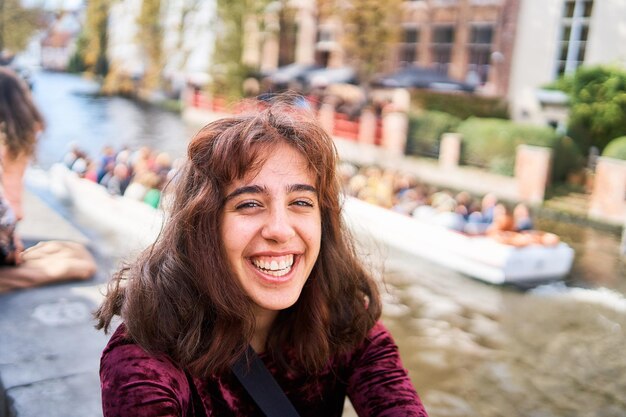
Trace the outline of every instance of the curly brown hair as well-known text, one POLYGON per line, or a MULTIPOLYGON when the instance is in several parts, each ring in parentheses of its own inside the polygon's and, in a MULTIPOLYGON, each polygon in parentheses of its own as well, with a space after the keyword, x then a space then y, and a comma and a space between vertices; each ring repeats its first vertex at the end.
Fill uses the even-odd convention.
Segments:
POLYGON ((381 306, 376 283, 357 258, 353 240, 342 222, 340 188, 336 173, 337 153, 332 140, 311 114, 280 101, 251 114, 234 116, 215 121, 198 132, 188 145, 188 158, 184 168, 173 178, 173 198, 168 219, 155 243, 144 251, 135 262, 114 275, 104 302, 95 314, 99 322, 96 327, 107 331, 114 315, 120 315, 125 323, 129 337, 149 352, 164 352, 182 367, 197 375, 209 375, 223 372, 242 354, 253 335, 255 323, 252 302, 243 290, 229 266, 221 239, 221 221, 226 187, 233 181, 260 169, 269 152, 280 144, 287 143, 303 155, 316 178, 321 215, 322 231, 320 254, 297 302, 278 314, 266 342, 266 349, 284 368, 296 372, 316 372, 326 365, 331 356, 346 353, 360 343, 380 316, 381 306), (291 351, 298 360, 298 370, 287 366, 284 351, 291 351))
POLYGON ((44 120, 33 101, 29 90, 25 83, 11 70, 7 68, 0 67, 0 141, 6 148, 10 157, 16 157, 21 154, 32 155, 35 149, 38 131, 44 128, 44 120))

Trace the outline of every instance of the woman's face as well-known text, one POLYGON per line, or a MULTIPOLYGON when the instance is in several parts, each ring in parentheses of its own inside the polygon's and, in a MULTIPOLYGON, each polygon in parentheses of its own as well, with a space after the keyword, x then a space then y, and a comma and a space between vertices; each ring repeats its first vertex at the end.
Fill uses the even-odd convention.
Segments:
POLYGON ((226 200, 223 214, 221 235, 231 267, 247 294, 261 310, 274 312, 292 306, 297 300, 319 254, 321 237, 321 217, 314 174, 307 168, 307 162, 298 152, 286 144, 280 144, 269 151, 269 156, 258 173, 233 182, 226 189, 226 200))

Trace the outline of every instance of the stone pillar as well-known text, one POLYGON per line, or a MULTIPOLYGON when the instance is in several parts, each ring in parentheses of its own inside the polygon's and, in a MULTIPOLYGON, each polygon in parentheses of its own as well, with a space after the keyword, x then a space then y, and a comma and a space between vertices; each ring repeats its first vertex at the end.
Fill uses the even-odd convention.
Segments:
POLYGON ((439 154, 439 166, 445 169, 452 169, 458 167, 460 161, 462 137, 459 133, 445 133, 442 135, 439 154))
POLYGON ((332 136, 334 128, 334 119, 335 105, 330 102, 324 102, 321 106, 318 113, 318 119, 322 127, 328 134, 332 136))
POLYGON ((517 147, 515 166, 515 175, 518 185, 518 191, 520 200, 532 204, 539 204, 543 202, 546 188, 549 182, 550 178, 552 151, 550 148, 525 145, 521 145, 517 147))
POLYGON ((392 154, 397 155, 404 155, 408 132, 408 115, 404 112, 396 110, 392 108, 385 112, 383 116, 383 129, 382 146, 392 154))
POLYGON ((358 142, 366 144, 374 144, 375 142, 376 131, 377 123, 377 117, 373 110, 369 108, 367 108, 362 111, 359 121, 359 127, 358 142))
POLYGON ((597 161, 596 169, 588 214, 589 217, 619 225, 625 224, 626 216, 626 161, 603 157, 599 157, 597 161))
POLYGON ((260 69, 263 71, 269 71, 277 68, 279 59, 279 38, 280 26, 278 16, 278 11, 270 10, 265 15, 265 30, 262 39, 262 50, 260 60, 260 69))

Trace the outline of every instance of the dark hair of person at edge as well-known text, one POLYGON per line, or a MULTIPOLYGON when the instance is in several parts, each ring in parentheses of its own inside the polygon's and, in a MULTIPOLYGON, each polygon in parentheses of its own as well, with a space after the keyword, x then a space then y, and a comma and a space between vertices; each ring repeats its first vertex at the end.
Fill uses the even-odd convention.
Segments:
POLYGON ((296 303, 279 312, 266 338, 264 349, 284 371, 313 373, 321 370, 332 356, 349 352, 362 342, 381 315, 381 304, 376 284, 357 258, 351 237, 343 224, 341 213, 340 185, 336 176, 337 153, 332 140, 308 111, 295 107, 289 100, 279 99, 252 113, 224 118, 211 123, 197 133, 188 146, 187 162, 168 186, 173 196, 168 208, 169 217, 155 243, 143 251, 137 259, 117 272, 110 283, 105 301, 96 312, 97 328, 108 330, 115 315, 120 315, 132 340, 151 353, 164 352, 180 366, 199 376, 225 372, 245 350, 253 337, 255 329, 254 303, 242 287, 228 261, 221 231, 227 187, 234 181, 259 172, 264 163, 277 148, 285 144, 305 158, 308 168, 315 178, 321 218, 321 244, 318 257, 296 303), (284 356, 285 349, 295 353, 299 369, 293 369, 284 356))
POLYGON ((45 127, 44 119, 33 102, 30 91, 25 82, 18 77, 13 71, 7 68, 0 67, 0 136, 9 156, 14 158, 21 154, 31 156, 34 152, 37 140, 37 133, 45 127))

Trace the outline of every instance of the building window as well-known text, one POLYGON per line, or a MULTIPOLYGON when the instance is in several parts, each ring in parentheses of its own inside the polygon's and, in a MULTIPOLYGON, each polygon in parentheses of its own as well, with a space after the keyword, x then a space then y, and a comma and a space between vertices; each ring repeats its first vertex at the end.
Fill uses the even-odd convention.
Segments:
POLYGON ((468 79, 476 80, 481 84, 485 84, 488 78, 492 48, 492 44, 494 29, 493 25, 476 24, 471 26, 470 31, 470 36, 468 46, 468 79))
POLYGON ((589 23, 593 7, 593 0, 565 0, 564 5, 559 40, 557 57, 556 74, 557 77, 565 74, 569 74, 575 71, 584 61, 589 29, 589 23))
POLYGON ((454 26, 450 25, 444 26, 435 26, 433 30, 433 34, 431 47, 432 61, 434 67, 442 73, 447 74, 448 72, 448 68, 451 62, 451 54, 454 41, 454 26))
POLYGON ((420 37, 420 32, 418 28, 414 27, 405 27, 403 35, 403 42, 400 43, 400 57, 399 55, 400 66, 409 65, 418 62, 418 48, 420 37))

